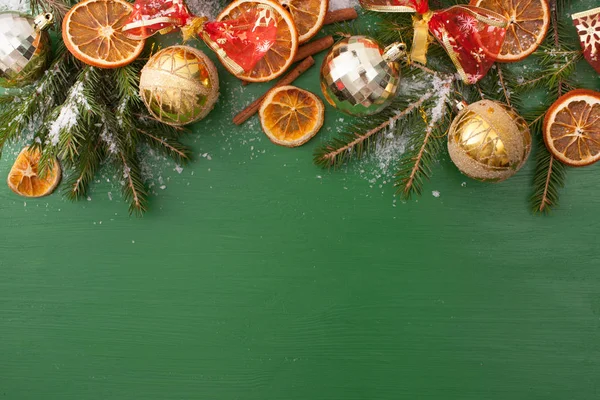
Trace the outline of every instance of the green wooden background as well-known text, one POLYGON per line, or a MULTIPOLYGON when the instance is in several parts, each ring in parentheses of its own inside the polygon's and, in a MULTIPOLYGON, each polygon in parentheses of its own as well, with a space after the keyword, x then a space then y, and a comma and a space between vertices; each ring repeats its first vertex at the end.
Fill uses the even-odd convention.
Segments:
MULTIPOLYGON (((244 89, 221 69, 222 100, 208 120, 195 125, 189 140, 197 160, 179 172, 174 164, 153 157, 150 166, 154 193, 150 212, 142 219, 128 216, 114 172, 104 171, 88 201, 69 203, 57 195, 34 201, 17 197, 5 187, 0 191, 0 399, 289 399, 308 400, 397 399, 592 400, 600 397, 600 256, 598 244, 600 197, 599 166, 569 171, 567 188, 562 193, 562 207, 550 217, 533 216, 529 211, 533 158, 519 175, 500 185, 481 184, 464 178, 446 157, 440 161, 422 199, 400 202, 386 176, 376 180, 377 162, 372 160, 331 174, 314 167, 311 160, 314 146, 351 122, 328 107, 326 128, 311 143, 300 149, 277 148, 265 139, 256 120, 239 129, 230 123, 232 115, 266 88, 255 85, 244 89)), ((319 94, 317 66, 296 83, 319 94)), ((0 175, 5 177, 20 147, 15 144, 0 161, 0 175)), ((583 65, 580 72, 588 88, 599 88, 598 76, 583 65)), ((595 0, 573 1, 574 12, 589 8, 595 0)))

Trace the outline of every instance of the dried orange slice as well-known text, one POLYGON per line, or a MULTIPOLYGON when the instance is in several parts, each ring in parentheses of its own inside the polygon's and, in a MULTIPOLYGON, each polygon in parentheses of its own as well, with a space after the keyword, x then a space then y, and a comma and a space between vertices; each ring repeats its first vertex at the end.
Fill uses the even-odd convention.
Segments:
POLYGON ((550 12, 547 0, 471 0, 470 4, 493 11, 505 17, 508 21, 508 25, 507 32, 503 46, 497 60, 503 62, 516 62, 524 59, 533 53, 543 41, 548 31, 550 20, 550 12))
POLYGON ((264 101, 259 111, 261 124, 265 133, 273 143, 288 147, 297 147, 303 145, 316 135, 323 125, 324 121, 324 106, 322 101, 312 93, 293 86, 281 86, 270 91, 264 101))
POLYGON ((63 39, 66 46, 73 56, 85 63, 99 68, 118 68, 131 63, 139 56, 144 47, 145 41, 127 38, 121 30, 133 9, 131 5, 123 0, 87 0, 77 4, 65 15, 62 28, 63 39))
POLYGON ((324 24, 325 17, 329 8, 329 0, 278 0, 281 5, 290 13, 296 25, 299 36, 299 43, 302 44, 309 40, 318 33, 324 24))
POLYGON ((544 139, 547 147, 553 156, 565 164, 576 167, 590 165, 600 160, 600 92, 583 89, 572 91, 558 99, 547 112, 544 122, 544 139))
MULTIPOLYGON (((232 19, 239 19, 258 4, 262 4, 270 6, 277 15, 277 38, 276 42, 252 70, 237 76, 241 79, 250 82, 264 82, 269 81, 278 77, 284 73, 292 63, 298 48, 298 33, 294 22, 291 15, 280 5, 276 1, 268 0, 235 0, 216 18, 220 21, 226 21, 232 19)), ((236 75, 234 71, 230 70, 226 62, 223 62, 224 66, 232 73, 236 75)))
POLYGON ((38 165, 41 158, 41 152, 37 149, 32 149, 26 148, 21 151, 9 173, 7 181, 8 185, 12 191, 19 195, 26 197, 42 197, 52 193, 59 183, 61 176, 61 169, 57 160, 55 159, 52 167, 42 179, 38 174, 38 165))

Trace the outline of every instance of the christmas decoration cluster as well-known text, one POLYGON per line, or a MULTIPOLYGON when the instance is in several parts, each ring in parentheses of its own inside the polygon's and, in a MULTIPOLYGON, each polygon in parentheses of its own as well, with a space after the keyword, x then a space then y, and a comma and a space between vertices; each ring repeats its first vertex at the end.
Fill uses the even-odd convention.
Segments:
MULTIPOLYGON (((429 174, 425 158, 440 137, 447 137, 447 148, 453 162, 467 177, 486 182, 501 182, 516 174, 527 161, 533 145, 532 128, 542 121, 542 135, 550 157, 570 166, 590 165, 600 159, 600 93, 573 88, 566 75, 547 71, 558 94, 555 104, 530 123, 511 105, 511 90, 506 88, 505 66, 538 53, 550 29, 560 45, 556 9, 545 0, 473 0, 467 4, 432 10, 427 0, 359 0, 363 9, 380 13, 392 26, 382 29, 385 39, 355 34, 345 35, 336 44, 330 36, 310 41, 326 24, 356 18, 355 9, 328 12, 328 1, 268 0, 236 0, 228 4, 214 20, 191 12, 183 0, 137 0, 132 4, 122 0, 84 0, 71 6, 62 18, 61 35, 72 64, 77 63, 78 77, 53 114, 54 122, 46 122, 46 137, 22 152, 9 177, 9 187, 23 196, 37 197, 50 194, 61 177, 59 160, 93 176, 95 168, 85 169, 78 155, 89 133, 78 131, 73 144, 69 139, 82 111, 98 115, 99 120, 89 126, 105 127, 95 135, 107 146, 102 155, 123 160, 125 175, 130 181, 128 196, 134 210, 143 211, 140 200, 144 192, 132 175, 127 156, 132 150, 118 150, 125 140, 109 137, 110 126, 124 126, 119 115, 139 103, 145 107, 148 124, 159 130, 161 125, 179 127, 200 121, 208 115, 219 99, 219 80, 217 68, 204 52, 186 45, 171 46, 155 52, 132 74, 152 36, 182 32, 182 39, 200 38, 216 55, 224 69, 246 83, 279 80, 272 89, 236 117, 238 125, 258 112, 262 128, 273 143, 288 147, 302 146, 318 133, 324 122, 325 107, 319 97, 291 83, 315 62, 311 56, 330 47, 319 72, 322 95, 333 108, 365 122, 365 133, 354 133, 323 146, 315 155, 316 163, 328 167, 347 161, 357 146, 368 151, 371 138, 398 125, 412 123, 424 133, 415 137, 417 154, 403 161, 405 169, 399 184, 404 195, 420 192, 419 185, 429 174), (119 105, 111 112, 118 117, 112 122, 106 120, 102 113, 86 100, 99 71, 117 71, 119 92, 102 95, 107 107, 116 100, 119 105), (431 83, 431 88, 413 97, 402 98, 405 73, 431 83), (503 102, 482 88, 493 79, 500 83, 496 93, 504 93, 503 102), (480 101, 472 101, 466 94, 457 99, 455 93, 480 93, 480 101), (444 52, 436 57, 433 42, 444 52)), ((47 10, 35 17, 9 12, 0 13, 0 87, 10 89, 39 83, 53 62, 48 30, 56 17, 47 10)), ((567 51, 574 63, 581 54, 600 74, 600 8, 572 15, 583 51, 567 51)), ((173 144, 167 151, 180 156, 184 154, 173 144)), ((543 82, 544 75, 522 86, 543 82)))

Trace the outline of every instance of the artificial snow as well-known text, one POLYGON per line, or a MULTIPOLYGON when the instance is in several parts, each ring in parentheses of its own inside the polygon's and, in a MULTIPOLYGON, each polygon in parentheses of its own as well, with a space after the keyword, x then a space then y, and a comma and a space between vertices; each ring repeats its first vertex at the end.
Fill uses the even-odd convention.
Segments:
POLYGON ((18 11, 28 13, 29 9, 29 0, 0 0, 0 11, 18 11))
POLYGON ((329 4, 331 5, 329 7, 331 11, 335 10, 349 8, 354 8, 358 6, 359 4, 358 0, 330 0, 329 4))
POLYGON ((198 16, 202 16, 206 17, 210 19, 215 19, 223 8, 221 5, 221 0, 187 0, 186 3, 192 13, 198 16))
POLYGON ((69 130, 76 125, 80 115, 80 110, 89 111, 90 107, 83 94, 84 86, 82 82, 78 82, 70 89, 69 93, 59 114, 55 121, 51 124, 48 135, 49 143, 53 146, 57 146, 60 139, 60 133, 64 131, 69 130))
POLYGON ((113 134, 109 131, 107 125, 103 123, 102 130, 100 136, 101 140, 107 144, 108 149, 109 153, 114 154, 112 155, 117 154, 118 150, 118 146, 113 134))

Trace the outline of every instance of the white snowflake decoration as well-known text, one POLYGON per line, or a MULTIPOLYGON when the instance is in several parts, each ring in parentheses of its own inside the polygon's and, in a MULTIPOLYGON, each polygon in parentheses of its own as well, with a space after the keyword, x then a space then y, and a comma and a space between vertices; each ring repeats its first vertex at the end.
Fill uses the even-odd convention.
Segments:
POLYGON ((477 20, 473 16, 466 14, 462 14, 457 16, 458 24, 459 28, 462 33, 470 33, 476 31, 477 25, 477 20))

